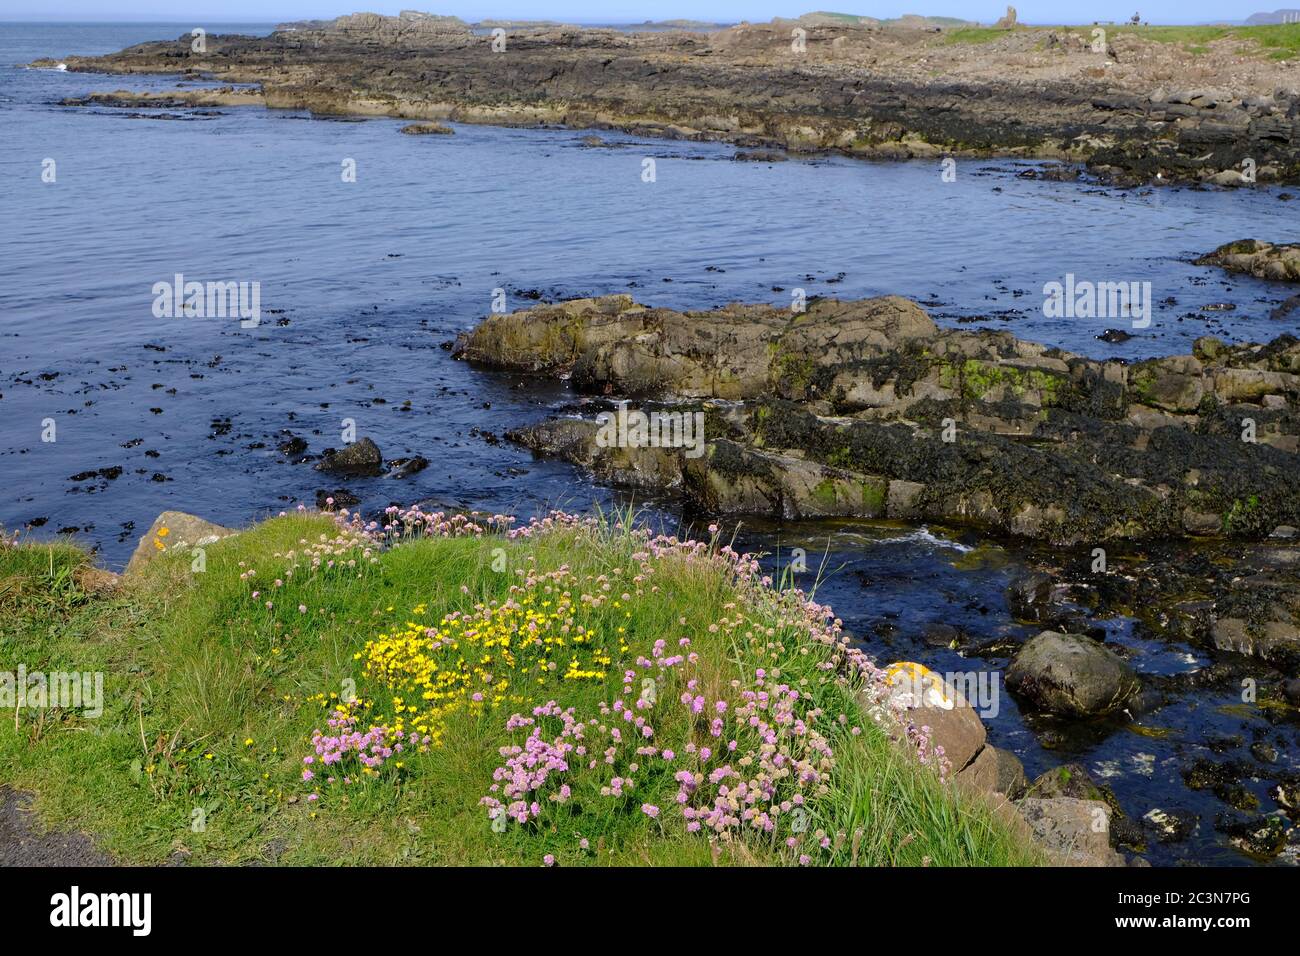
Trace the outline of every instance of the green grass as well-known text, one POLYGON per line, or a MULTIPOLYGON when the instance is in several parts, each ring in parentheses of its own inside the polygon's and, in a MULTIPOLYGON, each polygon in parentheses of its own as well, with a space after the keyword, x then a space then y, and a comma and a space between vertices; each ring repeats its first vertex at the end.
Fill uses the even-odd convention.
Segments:
POLYGON ((984 44, 1008 35, 1011 31, 1004 29, 988 27, 965 27, 956 29, 946 30, 942 34, 944 44, 984 44))
MULTIPOLYGON (((1102 26, 1109 36, 1132 34, 1156 42, 1178 44, 1197 56, 1209 51, 1207 44, 1226 38, 1255 41, 1266 54, 1275 59, 1288 59, 1300 53, 1300 24, 1288 24, 1234 27, 1214 26, 1137 26, 1117 24, 1102 26)), ((942 42, 948 44, 986 44, 1008 34, 1007 30, 981 27, 948 30, 943 33, 942 42)), ((1031 30, 1042 32, 1053 30, 1071 30, 1090 36, 1094 25, 1081 25, 1070 27, 1043 27, 1017 26, 1016 31, 1031 30)))
POLYGON ((1107 27, 1108 31, 1119 33, 1132 33, 1157 42, 1175 43, 1190 47, 1201 47, 1216 40, 1227 38, 1253 40, 1276 56, 1288 57, 1300 52, 1300 24, 1279 24, 1274 25, 1231 27, 1211 26, 1161 26, 1141 27, 1125 26, 1107 27))
MULTIPOLYGON (((640 542, 617 528, 563 529, 528 538, 415 539, 384 551, 357 571, 286 575, 292 559, 278 556, 336 530, 326 517, 299 515, 270 520, 207 548, 205 571, 193 574, 188 554, 163 554, 114 590, 95 594, 96 577, 84 552, 66 545, 0 545, 0 669, 103 671, 105 712, 95 720, 70 710, 29 708, 0 716, 0 783, 36 792, 39 816, 48 826, 81 828, 122 861, 153 865, 179 854, 194 863, 537 865, 550 853, 563 865, 790 864, 796 855, 772 838, 713 842, 669 820, 676 787, 668 766, 640 769, 635 796, 621 803, 584 791, 537 822, 493 832, 481 801, 501 760, 497 748, 523 739, 505 730, 505 717, 526 705, 450 715, 443 744, 348 786, 321 787, 319 802, 307 801, 313 786, 300 779, 312 732, 325 726, 328 700, 352 679, 377 701, 355 657, 376 634, 398 628, 423 604, 430 626, 446 613, 505 598, 519 570, 553 571, 564 565, 594 593, 601 574, 627 583, 641 566, 640 542), (665 808, 657 821, 639 811, 642 801, 665 808), (271 610, 250 596, 258 588, 275 596, 271 610), (239 579, 249 567, 257 568, 256 585, 239 579)), ((847 716, 826 732, 837 756, 827 792, 811 804, 808 830, 840 836, 816 862, 863 865, 1020 865, 1040 859, 979 800, 960 795, 870 723, 850 682, 829 680, 822 665, 832 650, 802 638, 787 616, 792 599, 724 570, 671 556, 653 560, 653 591, 579 613, 602 639, 618 630, 628 647, 603 681, 559 681, 543 674, 537 693, 586 714, 621 694, 623 669, 661 637, 674 649, 680 635, 692 635, 701 686, 714 695, 763 666, 804 691, 803 705, 847 716), (745 625, 712 633, 709 626, 743 612, 745 625)), ((652 717, 662 739, 696 733, 667 676, 652 717)))

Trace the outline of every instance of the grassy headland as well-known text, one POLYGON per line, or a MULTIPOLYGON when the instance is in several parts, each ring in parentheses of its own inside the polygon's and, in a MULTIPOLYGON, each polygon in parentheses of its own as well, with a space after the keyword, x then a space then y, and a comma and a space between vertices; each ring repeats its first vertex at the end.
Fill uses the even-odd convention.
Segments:
POLYGON ((504 521, 407 513, 386 529, 304 512, 272 519, 193 554, 164 548, 144 567, 113 583, 74 545, 7 542, 0 546, 0 670, 104 672, 103 714, 92 719, 74 708, 28 707, 0 719, 0 783, 34 791, 44 823, 85 830, 123 862, 338 864, 858 864, 1009 865, 1039 858, 981 802, 944 782, 921 735, 894 741, 869 714, 880 697, 880 675, 844 638, 824 607, 761 579, 754 564, 718 542, 685 543, 607 521, 559 516, 507 533, 504 521))

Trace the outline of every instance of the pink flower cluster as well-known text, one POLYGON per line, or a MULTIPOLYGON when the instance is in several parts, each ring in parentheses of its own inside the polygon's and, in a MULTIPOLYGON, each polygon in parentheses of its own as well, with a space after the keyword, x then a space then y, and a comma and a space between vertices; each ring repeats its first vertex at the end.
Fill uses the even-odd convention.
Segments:
MULTIPOLYGON (((312 738, 314 753, 303 757, 302 779, 305 783, 318 779, 317 767, 322 774, 327 768, 340 772, 352 766, 362 773, 377 773, 388 760, 408 750, 424 752, 430 744, 430 737, 412 731, 406 734, 396 734, 385 726, 373 726, 363 733, 357 729, 357 716, 337 712, 326 721, 330 732, 314 731, 312 738)), ((352 776, 344 775, 341 783, 348 784, 353 782, 352 776)), ((326 783, 336 783, 337 776, 326 776, 326 783)), ((316 800, 320 794, 314 793, 308 799, 316 800)))
POLYGON ((642 657, 624 675, 624 690, 640 694, 635 701, 620 698, 599 707, 599 716, 584 721, 552 702, 534 710, 532 718, 515 714, 507 723, 507 730, 530 728, 524 745, 501 748, 508 760, 494 772, 491 793, 481 800, 493 820, 502 813, 517 823, 539 822, 548 802, 566 803, 576 791, 589 798, 621 801, 621 807, 693 832, 708 831, 727 841, 751 832, 763 837, 784 836, 791 848, 802 847, 810 801, 827 793, 825 782, 835 760, 828 738, 816 727, 826 716, 795 688, 770 679, 763 669, 756 669, 750 682, 732 681, 728 692, 709 698, 691 672, 697 660, 686 637, 678 645, 689 653, 668 654, 667 642, 657 641, 650 658, 642 657), (630 799, 633 792, 660 793, 676 784, 673 805, 663 809, 652 801, 630 799), (657 713, 659 723, 677 728, 671 741, 664 740, 651 717, 657 713), (645 689, 662 684, 673 696, 648 700, 645 689), (556 728, 556 734, 543 731, 544 724, 556 728))
MULTIPOLYGON (((524 798, 541 791, 553 776, 569 771, 568 756, 577 750, 581 756, 586 751, 579 742, 584 739, 585 726, 574 718, 574 708, 562 709, 553 700, 532 710, 533 718, 515 714, 507 722, 507 730, 515 730, 527 726, 533 727, 523 745, 501 747, 499 751, 507 761, 493 772, 492 794, 499 793, 507 803, 494 796, 486 796, 479 802, 488 807, 489 819, 495 819, 502 813, 521 824, 541 816, 541 804, 524 798), (537 718, 554 718, 562 724, 559 735, 551 740, 546 739, 537 718)), ((565 803, 571 794, 569 784, 560 785, 549 797, 552 802, 565 803)))
POLYGON ((389 545, 400 539, 416 537, 481 537, 487 534, 507 532, 516 519, 509 516, 498 514, 488 515, 475 511, 465 513, 425 512, 417 506, 406 508, 391 506, 385 509, 385 517, 382 529, 389 545))

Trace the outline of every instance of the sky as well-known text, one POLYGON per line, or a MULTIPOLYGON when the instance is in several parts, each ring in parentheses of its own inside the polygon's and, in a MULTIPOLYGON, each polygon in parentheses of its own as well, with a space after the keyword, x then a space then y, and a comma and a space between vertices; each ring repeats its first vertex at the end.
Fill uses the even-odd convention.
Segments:
MULTIPOLYGON (((886 18, 908 13, 951 16, 990 24, 1004 13, 1006 4, 997 0, 737 0, 445 0, 435 6, 424 6, 417 0, 387 3, 382 0, 0 0, 0 20, 164 21, 194 23, 285 21, 292 19, 327 18, 360 10, 394 14, 405 8, 455 15, 471 21, 485 18, 548 19, 570 22, 632 22, 678 18, 732 22, 747 20, 755 22, 821 9, 886 18)), ((1194 23, 1238 21, 1255 12, 1300 7, 1300 0, 1092 0, 1084 4, 1062 0, 1021 0, 1015 3, 1021 22, 1046 24, 1125 20, 1138 11, 1152 23, 1194 23)))

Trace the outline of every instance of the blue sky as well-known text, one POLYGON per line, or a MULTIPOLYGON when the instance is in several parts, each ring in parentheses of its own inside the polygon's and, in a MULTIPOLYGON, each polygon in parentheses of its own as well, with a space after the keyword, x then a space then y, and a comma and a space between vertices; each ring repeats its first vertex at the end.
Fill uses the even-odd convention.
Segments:
MULTIPOLYGON (((208 22, 268 21, 331 16, 363 10, 394 14, 404 7, 457 15, 470 20, 490 17, 556 19, 574 22, 623 22, 649 19, 690 18, 732 22, 744 19, 761 22, 777 15, 790 16, 820 8, 887 18, 913 12, 991 22, 1003 14, 1006 4, 1000 0, 829 0, 450 0, 431 7, 414 0, 387 3, 382 0, 0 0, 0 20, 154 20, 208 22)), ((1256 11, 1300 7, 1300 0, 1093 0, 1086 4, 1056 0, 1021 0, 1015 3, 1022 23, 1090 23, 1094 20, 1123 20, 1139 10, 1146 20, 1157 23, 1188 23, 1239 20, 1256 11)))

